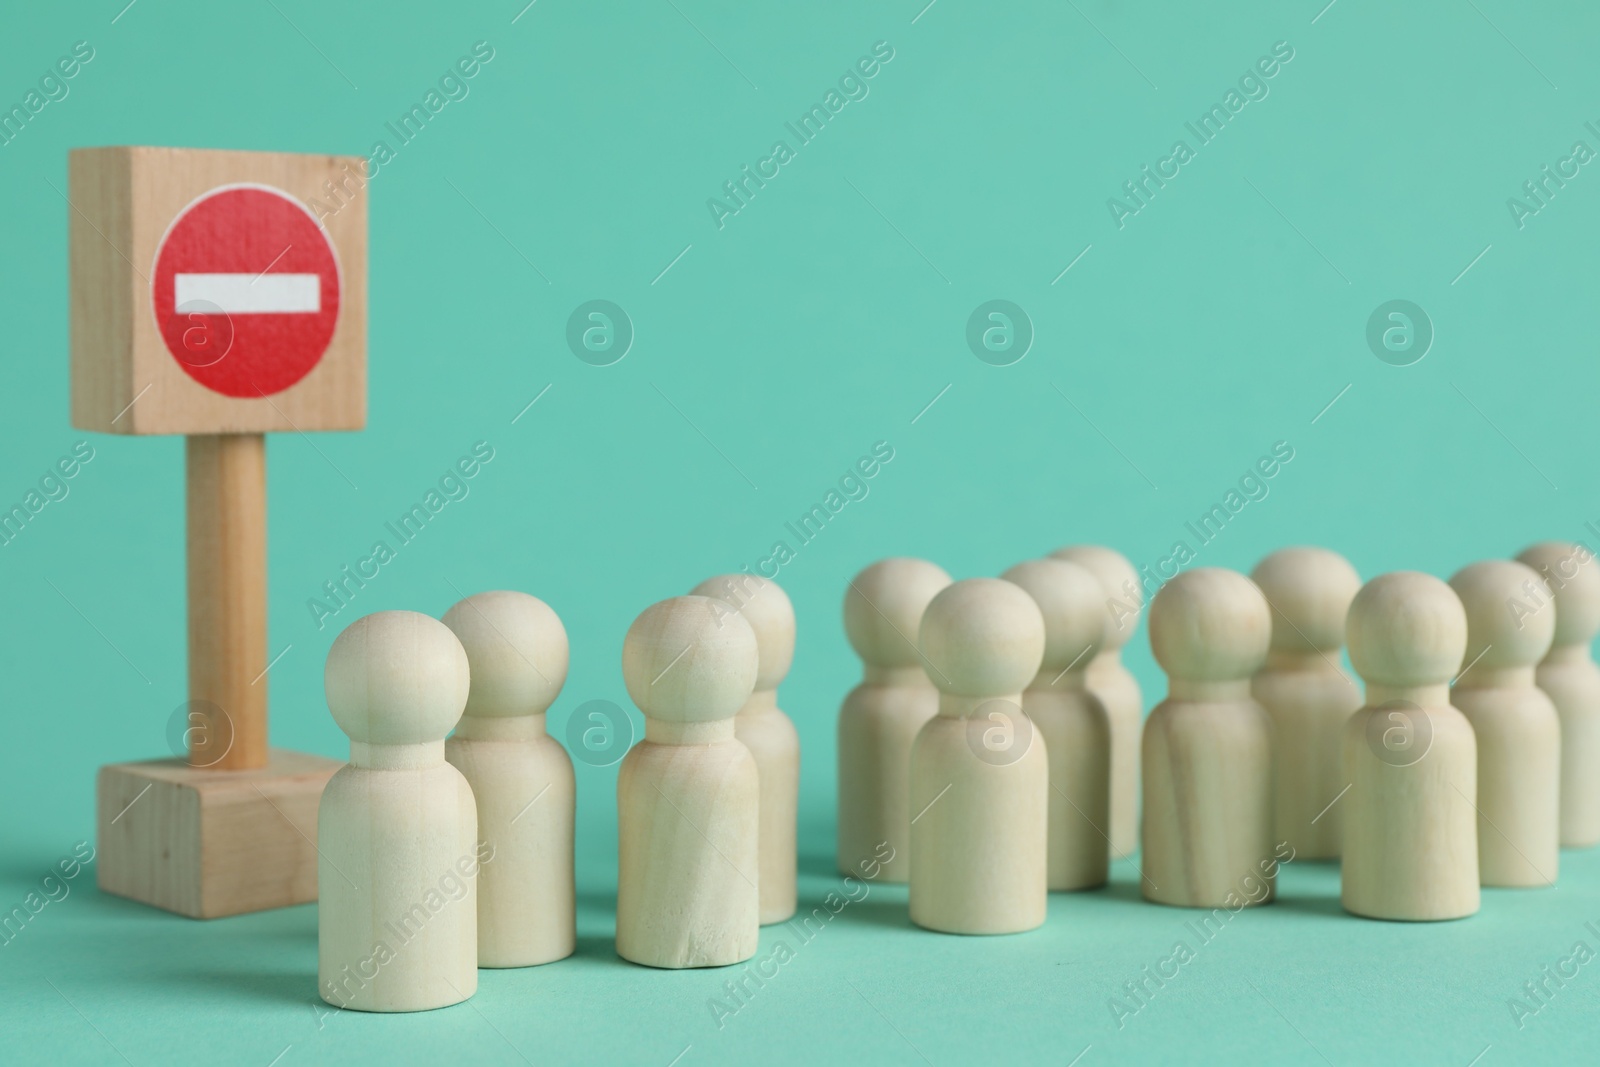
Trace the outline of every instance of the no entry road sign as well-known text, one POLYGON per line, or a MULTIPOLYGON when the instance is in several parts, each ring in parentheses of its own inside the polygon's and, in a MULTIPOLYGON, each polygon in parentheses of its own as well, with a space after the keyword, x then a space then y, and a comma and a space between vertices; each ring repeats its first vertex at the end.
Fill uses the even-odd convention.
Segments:
POLYGON ((69 156, 69 205, 71 257, 72 418, 80 429, 121 434, 227 434, 355 430, 364 426, 366 413, 367 190, 349 185, 357 157, 117 145, 73 150, 69 156), (333 187, 349 194, 338 211, 322 215, 311 210, 333 187))
POLYGON ((175 217, 157 248, 151 279, 151 298, 157 327, 168 350, 190 377, 210 390, 232 397, 260 397, 278 393, 304 378, 323 357, 338 321, 341 290, 338 260, 330 239, 308 209, 290 195, 267 185, 239 184, 212 189, 192 202, 175 217))

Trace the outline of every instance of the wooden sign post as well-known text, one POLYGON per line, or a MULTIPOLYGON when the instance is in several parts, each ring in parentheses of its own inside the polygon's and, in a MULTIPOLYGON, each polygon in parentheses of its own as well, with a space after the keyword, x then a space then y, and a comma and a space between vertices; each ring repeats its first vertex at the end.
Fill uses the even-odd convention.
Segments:
POLYGON ((365 423, 366 216, 364 198, 356 197, 320 221, 307 206, 360 161, 342 157, 138 147, 76 149, 70 156, 72 422, 77 428, 114 434, 186 434, 189 701, 186 710, 187 757, 103 766, 97 781, 98 879, 101 889, 190 916, 205 919, 316 900, 316 814, 322 788, 341 762, 268 747, 265 432, 359 430, 365 423))

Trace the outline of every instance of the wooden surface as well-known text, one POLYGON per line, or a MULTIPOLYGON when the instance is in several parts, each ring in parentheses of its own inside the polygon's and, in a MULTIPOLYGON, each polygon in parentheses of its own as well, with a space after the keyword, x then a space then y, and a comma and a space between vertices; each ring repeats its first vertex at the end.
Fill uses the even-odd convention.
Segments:
POLYGON ((546 603, 523 592, 499 591, 476 594, 456 604, 442 618, 465 648, 470 668, 470 690, 464 715, 446 745, 446 758, 469 782, 476 802, 479 835, 495 856, 478 875, 478 966, 515 967, 538 965, 565 958, 575 950, 574 829, 576 782, 571 759, 559 742, 547 734, 546 713, 565 683, 569 662, 568 638, 560 619, 546 603))
POLYGON ((242 771, 201 770, 176 759, 106 765, 99 770, 96 789, 98 883, 102 890, 194 918, 213 918, 293 905, 317 899, 317 806, 325 784, 340 766, 338 760, 274 749, 265 767, 242 771))
POLYGON ((479 836, 494 852, 494 862, 484 864, 478 878, 478 966, 492 968, 533 966, 567 958, 575 949, 574 841, 575 777, 571 759, 559 742, 543 733, 543 713, 518 737, 505 724, 522 726, 523 720, 495 720, 487 728, 482 721, 466 716, 446 744, 446 757, 471 786, 478 813, 479 836))
POLYGON ((799 737, 793 722, 776 704, 776 692, 771 689, 757 689, 735 717, 735 738, 748 749, 756 762, 760 788, 759 811, 759 853, 760 919, 762 925, 784 922, 795 914, 797 887, 797 831, 800 758, 799 737))
POLYGON ((493 854, 478 851, 474 798, 459 771, 444 761, 442 740, 425 766, 344 766, 329 782, 319 810, 320 868, 318 992, 327 1003, 351 1010, 385 1012, 428 1010, 460 1002, 475 993, 477 979, 476 876, 493 866, 493 854))
POLYGON ((1040 927, 1046 918, 1048 895, 1049 762, 1042 738, 1035 732, 1030 747, 1013 764, 995 765, 976 759, 969 746, 968 718, 983 701, 942 694, 941 711, 920 730, 912 755, 911 780, 913 815, 909 909, 911 921, 926 929, 950 934, 985 935, 1016 933, 1040 927))
POLYGON ((1344 747, 1346 771, 1352 787, 1341 803, 1346 805, 1341 887, 1342 906, 1354 914, 1377 919, 1423 921, 1460 918, 1476 913, 1480 904, 1475 810, 1467 798, 1476 796, 1476 743, 1469 723, 1459 711, 1444 702, 1448 693, 1442 684, 1430 691, 1414 688, 1386 691, 1383 701, 1402 698, 1416 704, 1430 720, 1431 749, 1417 765, 1396 767, 1373 755, 1368 740, 1371 719, 1378 719, 1377 730, 1392 728, 1394 722, 1379 705, 1364 706, 1348 721, 1344 747))
POLYGON ((925 560, 897 557, 872 563, 848 582, 842 614, 847 638, 864 665, 863 681, 848 694, 840 709, 837 731, 838 791, 837 867, 842 874, 856 873, 867 859, 886 855, 892 858, 879 864, 878 881, 901 884, 909 880, 910 832, 910 753, 918 731, 938 710, 938 694, 923 666, 915 643, 926 605, 953 580, 944 570, 925 560))
POLYGON ((1467 642, 1467 616, 1456 593, 1440 579, 1416 572, 1394 572, 1370 580, 1352 602, 1346 627, 1351 663, 1367 685, 1366 702, 1346 723, 1343 766, 1351 787, 1340 803, 1345 805, 1340 897, 1347 911, 1370 918, 1416 921, 1460 918, 1477 912, 1480 903, 1477 831, 1477 751, 1472 726, 1449 702, 1448 682, 1461 667, 1467 642))
POLYGON ((1088 569, 1061 559, 1031 560, 1008 569, 1001 577, 1022 587, 1035 600, 1045 620, 1046 644, 1041 670, 1022 695, 1022 708, 1043 739, 1049 764, 1049 799, 1048 888, 1054 892, 1091 889, 1106 883, 1109 867, 1112 742, 1109 717, 1102 702, 1087 689, 1087 669, 1107 629, 1101 582, 1088 569))
POLYGON ((302 380, 270 397, 232 398, 206 388, 191 378, 164 345, 152 311, 150 287, 157 247, 172 220, 195 199, 223 184, 254 183, 272 186, 304 203, 327 198, 324 182, 349 182, 349 170, 363 163, 355 157, 144 147, 77 148, 69 154, 68 215, 71 268, 71 382, 73 426, 86 430, 127 434, 303 432, 362 429, 366 410, 366 192, 361 190, 324 221, 340 262, 340 309, 334 334, 319 364, 302 380))
POLYGON ((1036 603, 1020 587, 1000 579, 976 578, 953 583, 932 599, 923 617, 918 642, 940 696, 939 713, 921 729, 911 753, 912 842, 909 899, 911 921, 927 929, 956 934, 1004 934, 1033 929, 1044 922, 1047 905, 1049 759, 1044 741, 1021 710, 1022 689, 1037 675, 1045 647, 1045 624, 1036 603), (992 748, 983 748, 991 729, 998 740, 992 748))
POLYGON ((187 734, 192 765, 222 769, 244 769, 265 766, 268 748, 268 635, 266 573, 266 484, 264 438, 259 434, 195 435, 186 439, 187 572, 190 722, 187 734))
POLYGON ((753 756, 733 735, 732 722, 709 723, 693 733, 693 743, 678 743, 674 731, 658 726, 628 752, 620 767, 617 787, 619 854, 615 949, 623 959, 648 966, 671 969, 726 966, 752 958, 759 943, 759 775, 753 756))
POLYGON ((469 664, 456 636, 439 621, 412 611, 385 611, 356 620, 332 643, 325 670, 325 689, 330 712, 351 741, 351 761, 330 780, 319 808, 318 994, 328 1003, 352 1010, 383 1012, 426 1011, 470 998, 477 986, 477 875, 495 861, 492 849, 479 842, 474 795, 461 773, 445 761, 445 736, 459 720, 468 696, 469 664))
POLYGON ((1362 582, 1353 567, 1341 556, 1321 548, 1298 547, 1279 550, 1262 559, 1251 575, 1272 609, 1272 637, 1267 662, 1252 680, 1252 694, 1273 720, 1274 840, 1288 844, 1298 859, 1331 859, 1340 855, 1343 811, 1337 800, 1347 784, 1341 764, 1345 720, 1363 703, 1362 689, 1341 665, 1347 611, 1362 582))
POLYGON ((1524 596, 1517 600, 1518 613, 1555 610, 1556 626, 1550 651, 1536 669, 1536 683, 1553 701, 1561 723, 1561 815, 1560 844, 1567 848, 1584 848, 1600 843, 1600 739, 1600 671, 1590 650, 1595 635, 1600 632, 1600 563, 1588 547, 1566 542, 1543 542, 1530 546, 1516 558, 1537 571, 1553 592, 1553 602, 1541 605, 1524 596))
POLYGON ((1087 677, 1089 690, 1106 709, 1111 730, 1111 847, 1114 856, 1131 856, 1139 846, 1140 749, 1144 715, 1143 697, 1137 681, 1121 660, 1121 649, 1134 637, 1144 606, 1144 593, 1138 572, 1124 556, 1112 549, 1096 545, 1075 545, 1056 550, 1050 556, 1086 567, 1101 581, 1106 611, 1106 630, 1100 648, 1089 663, 1087 677))
POLYGON ((735 718, 735 737, 748 748, 756 762, 760 783, 759 819, 760 921, 764 925, 785 921, 796 913, 797 832, 800 754, 799 736, 793 723, 777 705, 777 688, 787 675, 793 661, 796 625, 792 603, 779 585, 757 576, 739 573, 712 577, 691 590, 691 594, 716 597, 749 622, 756 636, 759 664, 754 690, 735 718))
POLYGON ((1270 610, 1258 588, 1245 576, 1218 568, 1199 568, 1182 573, 1162 587, 1150 605, 1150 639, 1156 660, 1169 677, 1169 694, 1147 718, 1142 747, 1143 772, 1142 887, 1146 900, 1187 907, 1230 907, 1264 903, 1274 897, 1276 864, 1272 830, 1271 723, 1265 711, 1250 695, 1250 679, 1265 661, 1270 639, 1270 610))
POLYGON ((1588 848, 1600 843, 1600 765, 1600 673, 1585 641, 1582 645, 1556 646, 1536 670, 1536 685, 1549 696, 1557 709, 1561 724, 1560 819, 1560 845, 1565 848, 1588 848))
POLYGON ((619 859, 616 920, 616 952, 627 961, 662 968, 725 966, 753 957, 759 944, 759 775, 754 757, 735 737, 733 718, 750 697, 758 675, 757 635, 743 617, 717 599, 688 595, 657 603, 638 616, 624 639, 622 671, 629 694, 646 718, 646 737, 623 758, 617 781, 619 859))
POLYGON ((838 727, 839 815, 836 843, 836 864, 841 874, 855 873, 885 842, 890 847, 881 854, 892 857, 880 865, 879 881, 900 885, 909 880, 911 815, 910 804, 910 754, 918 732, 938 712, 939 694, 920 667, 882 668, 867 665, 862 682, 851 690, 841 705, 838 727))
MULTIPOLYGON (((1559 865, 1561 742, 1560 719, 1550 698, 1535 685, 1535 668, 1551 647, 1556 621, 1553 609, 1520 614, 1508 609, 1514 600, 1531 594, 1548 602, 1551 592, 1537 572, 1521 563, 1507 560, 1486 560, 1466 566, 1449 580, 1467 613, 1468 635, 1465 664, 1451 692, 1451 704, 1463 713, 1472 726, 1476 742, 1479 875, 1483 886, 1546 887, 1556 883, 1559 865)), ((1578 773, 1593 774, 1596 768, 1585 768, 1578 773)))

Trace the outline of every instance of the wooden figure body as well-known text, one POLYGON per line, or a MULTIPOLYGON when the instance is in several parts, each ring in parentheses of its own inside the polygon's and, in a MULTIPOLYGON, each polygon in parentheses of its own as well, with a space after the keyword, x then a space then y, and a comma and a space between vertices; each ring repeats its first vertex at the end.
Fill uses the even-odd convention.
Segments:
POLYGON ((691 595, 715 597, 744 618, 756 635, 759 665, 754 690, 734 719, 735 737, 749 749, 756 762, 760 784, 759 820, 760 922, 764 925, 786 921, 795 914, 797 885, 797 829, 800 757, 799 737, 792 721, 777 705, 777 689, 792 665, 795 642, 795 618, 791 602, 779 585, 757 576, 740 573, 709 578, 691 591, 691 595))
POLYGON ((1169 677, 1169 693, 1147 719, 1142 745, 1144 810, 1142 856, 1144 896, 1153 902, 1190 907, 1215 907, 1264 903, 1274 896, 1276 867, 1272 827, 1271 726, 1266 711, 1250 696, 1250 679, 1265 661, 1270 639, 1270 610, 1259 589, 1244 575, 1215 567, 1185 571, 1164 585, 1150 605, 1150 638, 1155 658, 1169 677))
POLYGON ((574 834, 575 780, 571 759, 559 742, 546 732, 546 713, 566 680, 569 658, 567 635, 558 616, 544 602, 525 593, 502 591, 476 594, 454 605, 442 620, 461 642, 469 660, 471 684, 464 714, 445 747, 447 760, 467 779, 476 801, 480 837, 495 856, 478 877, 478 958, 480 967, 523 967, 561 960, 575 950, 574 834))
POLYGON ((1111 791, 1111 848, 1114 856, 1125 859, 1139 847, 1140 751, 1144 708, 1139 683, 1121 661, 1121 650, 1134 635, 1145 602, 1139 574, 1125 557, 1112 549, 1094 545, 1074 545, 1057 550, 1050 557, 1086 566, 1102 584, 1106 617, 1105 635, 1087 670, 1088 690, 1101 701, 1108 714, 1112 738, 1111 791))
POLYGON ((646 737, 629 751, 620 766, 617 786, 619 846, 616 951, 628 961, 663 968, 726 966, 752 958, 759 941, 759 775, 753 755, 736 737, 733 719, 752 693, 759 669, 756 635, 745 619, 711 597, 687 596, 659 602, 642 613, 630 627, 623 646, 622 669, 627 691, 646 717, 646 737))
POLYGON ((863 681, 845 697, 838 720, 838 823, 837 864, 841 873, 859 875, 860 865, 888 844, 877 881, 902 884, 909 880, 911 823, 909 774, 911 748, 921 727, 938 712, 939 696, 923 666, 915 641, 927 603, 953 581, 945 571, 928 561, 908 558, 891 558, 869 565, 849 583, 842 612, 848 640, 864 664, 863 681))
POLYGON ((938 713, 920 730, 911 754, 911 824, 910 917, 918 925, 948 934, 1001 934, 1030 930, 1044 923, 1047 906, 1049 759, 1043 739, 1021 709, 1021 691, 1038 673, 1045 646, 1044 620, 1033 600, 1015 584, 997 579, 979 578, 956 582, 936 595, 925 610, 918 643, 940 697, 938 713))
POLYGON ((1514 606, 1519 617, 1554 608, 1556 621, 1552 647, 1535 671, 1536 684, 1550 697, 1558 713, 1561 727, 1560 846, 1581 849, 1600 843, 1600 672, 1589 649, 1600 630, 1600 565, 1586 545, 1559 542, 1545 542, 1531 546, 1516 558, 1537 571, 1553 592, 1553 602, 1540 603, 1535 596, 1520 595, 1514 606))
POLYGON ((342 1008, 383 1013, 427 1010, 461 1002, 472 995, 477 985, 477 923, 476 874, 493 856, 478 846, 475 800, 465 778, 444 760, 445 736, 459 719, 468 696, 469 670, 466 654, 450 630, 433 618, 413 612, 389 611, 360 618, 339 635, 330 650, 325 671, 326 699, 337 724, 351 738, 351 762, 329 780, 318 811, 321 893, 318 912, 318 981, 321 998, 342 1008))
POLYGON ((1394 572, 1368 581, 1352 602, 1346 625, 1351 664, 1366 683, 1366 703, 1346 722, 1343 765, 1351 787, 1341 803, 1345 806, 1340 898, 1347 911, 1370 918, 1420 921, 1454 919, 1473 914, 1479 909, 1476 746, 1471 724, 1449 701, 1448 681, 1461 665, 1467 641, 1467 616, 1456 593, 1438 578, 1415 572, 1394 572))
POLYGON ((1281 549, 1264 558, 1251 574, 1273 612, 1271 643, 1266 665, 1253 677, 1252 694, 1272 718, 1274 769, 1274 840, 1287 843, 1298 860, 1338 858, 1342 831, 1342 807, 1335 802, 1347 784, 1341 764, 1345 721, 1363 703, 1361 688, 1340 664, 1348 607, 1361 585, 1358 574, 1342 556, 1322 548, 1297 547, 1281 549))
POLYGON ((1111 737, 1109 718, 1103 704, 1087 689, 1086 668, 1104 635, 1106 617, 1102 584, 1087 568, 1058 559, 1027 561, 1007 570, 1001 577, 1022 587, 1034 600, 1044 617, 1046 640, 1041 670, 1022 695, 1022 709, 1044 741, 1049 764, 1050 795, 1049 799, 1048 888, 1054 892, 1095 888, 1107 882, 1109 861, 1111 737))
POLYGON ((1451 694, 1451 703, 1470 721, 1476 742, 1479 875, 1483 886, 1542 887, 1553 885, 1559 872, 1561 729, 1554 703, 1535 683, 1535 667, 1550 650, 1557 617, 1548 607, 1551 592, 1538 573, 1518 561, 1486 560, 1465 567, 1449 580, 1465 610, 1469 626, 1464 665, 1451 694), (1518 614, 1514 602, 1531 592, 1547 602, 1547 610, 1518 614))

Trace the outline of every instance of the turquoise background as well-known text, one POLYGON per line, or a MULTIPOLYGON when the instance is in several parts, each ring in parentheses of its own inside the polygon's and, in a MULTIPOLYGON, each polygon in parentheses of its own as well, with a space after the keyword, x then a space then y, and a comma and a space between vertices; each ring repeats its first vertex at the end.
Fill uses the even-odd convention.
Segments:
MULTIPOLYGON (((1543 538, 1590 538, 1600 498, 1588 437, 1600 368, 1592 313, 1600 181, 1587 165, 1519 230, 1506 201, 1600 122, 1596 11, 1584 4, 1463 3, 975 4, 955 0, 771 5, 682 0, 412 4, 97 2, 9 6, 0 38, 0 101, 8 107, 80 39, 96 56, 0 153, 1 503, 9 509, 75 441, 91 440, 96 458, 0 555, 7 741, 0 748, 0 908, 10 909, 92 830, 96 766, 167 753, 166 721, 185 696, 181 441, 83 435, 68 425, 65 155, 74 146, 133 143, 363 154, 480 39, 495 57, 371 182, 370 426, 361 434, 274 437, 270 449, 272 652, 274 743, 339 757, 347 750, 322 701, 321 666, 337 628, 360 613, 400 607, 440 614, 464 592, 507 587, 535 592, 563 616, 574 654, 552 732, 585 700, 627 702, 617 666, 623 633, 639 610, 712 574, 756 563, 875 441, 890 442, 895 458, 780 574, 800 619, 797 663, 779 698, 803 737, 801 901, 814 906, 839 882, 833 871, 834 715, 860 673, 838 620, 845 579, 877 557, 925 555, 959 576, 986 575, 1069 542, 1103 542, 1152 564, 1278 440, 1296 455, 1195 562, 1246 569, 1275 546, 1312 541, 1340 549, 1366 576, 1406 567, 1442 574, 1543 538), (330 625, 317 628, 306 603, 479 440, 496 458, 330 625), (895 58, 720 231, 705 203, 881 40, 895 58), (1295 55, 1218 136, 1119 230, 1106 203, 1281 40, 1295 55), (626 359, 595 368, 566 348, 567 316, 592 298, 620 304, 637 333, 626 359), (966 348, 967 316, 991 298, 1025 308, 1037 337, 1021 362, 996 368, 966 348), (1366 347, 1367 317, 1392 298, 1421 305, 1437 333, 1424 360, 1391 367, 1366 347)), ((200 924, 97 893, 87 871, 0 951, 0 1060, 63 1063, 708 1063, 1554 1063, 1595 1047, 1600 968, 1585 967, 1519 1030, 1506 1002, 1600 924, 1600 855, 1567 852, 1558 890, 1485 892, 1482 914, 1461 923, 1404 927, 1343 916, 1332 866, 1289 865, 1275 906, 1241 915, 1119 1030, 1106 1001, 1184 938, 1189 913, 1140 903, 1131 863, 1100 893, 1055 897, 1044 929, 1008 939, 951 939, 910 928, 902 888, 881 887, 848 908, 719 1030, 707 1005, 730 972, 663 973, 624 965, 613 954, 615 768, 579 767, 579 954, 545 969, 488 973, 468 1005, 410 1017, 317 1016, 314 906, 200 924)), ((1128 655, 1152 705, 1164 690, 1140 628, 1128 655)))

